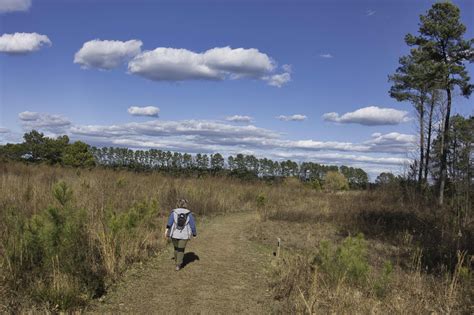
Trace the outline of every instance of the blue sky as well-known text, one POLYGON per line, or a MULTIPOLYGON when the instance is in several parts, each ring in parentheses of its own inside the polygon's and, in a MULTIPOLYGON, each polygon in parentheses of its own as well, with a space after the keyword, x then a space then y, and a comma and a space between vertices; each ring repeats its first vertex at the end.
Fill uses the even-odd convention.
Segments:
MULTIPOLYGON (((4 36, 0 43, 0 142, 18 141, 24 131, 34 127, 52 136, 65 133, 73 139, 80 139, 96 145, 121 145, 136 148, 153 148, 192 152, 250 153, 277 159, 284 158, 363 167, 373 175, 385 170, 400 172, 413 154, 413 140, 416 129, 410 104, 397 102, 389 97, 387 76, 395 71, 400 56, 409 52, 403 40, 406 33, 417 33, 419 15, 425 13, 435 1, 157 1, 0 0, 0 36, 4 36), (144 110, 128 113, 131 106, 159 108, 159 117, 144 110), (235 115, 251 117, 238 123, 228 118, 235 115), (11 37, 16 33, 36 34, 11 37)), ((461 8, 462 20, 467 27, 466 39, 474 37, 474 1, 452 1, 461 8)), ((455 111, 465 115, 472 114, 472 101, 459 98, 455 98, 455 111)))

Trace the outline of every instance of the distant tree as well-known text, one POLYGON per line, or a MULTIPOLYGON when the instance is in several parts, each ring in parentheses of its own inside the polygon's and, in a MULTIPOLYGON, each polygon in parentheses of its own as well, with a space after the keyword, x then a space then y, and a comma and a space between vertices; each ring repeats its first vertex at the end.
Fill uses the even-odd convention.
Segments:
POLYGON ((392 184, 395 182, 396 182, 396 178, 394 174, 389 172, 381 172, 377 177, 375 181, 375 184, 382 186, 384 186, 392 184))
POLYGON ((25 133, 23 137, 24 139, 24 144, 25 154, 28 159, 32 161, 38 161, 45 158, 46 152, 46 138, 43 133, 41 133, 36 130, 32 130, 31 132, 25 133))
POLYGON ((368 176, 366 172, 359 168, 348 167, 343 165, 339 169, 340 172, 347 178, 349 186, 352 189, 359 189, 366 188, 368 184, 368 176))
POLYGON ((349 187, 347 179, 344 175, 337 171, 328 171, 324 179, 324 189, 329 191, 333 191, 347 190, 349 187))
POLYGON ((184 153, 183 156, 183 161, 182 165, 183 167, 184 168, 188 169, 192 167, 192 155, 188 154, 189 153, 184 153))
POLYGON ((89 167, 95 165, 95 160, 89 146, 85 143, 80 141, 76 141, 65 148, 64 153, 62 158, 62 162, 66 165, 77 167, 89 167))
POLYGON ((53 139, 45 137, 46 142, 45 140, 44 159, 47 161, 52 164, 59 163, 61 160, 64 150, 68 147, 69 143, 69 137, 65 135, 61 136, 60 136, 55 139, 53 139))
POLYGON ((216 154, 212 154, 211 157, 210 161, 211 169, 215 171, 219 171, 223 169, 224 169, 224 159, 221 154, 217 153, 216 154))
POLYGON ((259 163, 258 165, 258 160, 255 156, 251 155, 248 155, 244 157, 245 165, 245 169, 250 172, 252 172, 256 174, 258 173, 258 169, 259 163))
POLYGON ((209 167, 209 159, 208 155, 204 154, 197 154, 195 159, 196 167, 201 170, 207 170, 209 167))
POLYGON ((235 166, 237 170, 242 171, 246 171, 247 167, 246 169, 245 156, 242 154, 237 154, 235 158, 234 159, 235 166))
POLYGON ((68 136, 64 135, 54 139, 46 137, 41 133, 35 130, 31 130, 33 131, 24 134, 24 141, 22 145, 23 152, 23 156, 27 159, 31 161, 43 161, 48 162, 52 164, 57 163, 61 161, 61 157, 64 150, 69 144, 69 140, 68 136))
POLYGON ((0 146, 0 157, 13 160, 21 160, 26 153, 26 149, 25 148, 24 143, 15 144, 7 143, 6 145, 0 146))
POLYGON ((230 171, 232 171, 236 168, 235 165, 235 160, 233 156, 229 156, 227 160, 228 160, 228 167, 230 171))

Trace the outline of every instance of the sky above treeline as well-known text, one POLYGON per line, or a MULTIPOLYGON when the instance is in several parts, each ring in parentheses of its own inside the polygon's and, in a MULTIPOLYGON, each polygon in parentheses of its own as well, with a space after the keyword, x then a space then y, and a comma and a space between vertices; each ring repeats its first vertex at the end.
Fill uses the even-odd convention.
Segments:
MULTIPOLYGON (((94 146, 118 146, 139 149, 151 148, 191 153, 252 154, 262 157, 361 167, 373 177, 382 171, 403 172, 415 153, 416 123, 411 105, 390 99, 388 76, 396 71, 399 57, 409 52, 403 40, 406 33, 417 33, 420 14, 424 14, 435 1, 269 1, 231 1, 61 0, 0 0, 0 143, 20 142, 24 132, 35 128, 50 136, 66 134, 73 140, 82 140, 94 146)), ((460 7, 462 21, 467 27, 466 38, 474 38, 474 1, 452 1, 460 7)), ((472 101, 456 96, 454 102, 454 113, 473 115, 472 101)), ((471 76, 474 67, 468 65, 471 76)))

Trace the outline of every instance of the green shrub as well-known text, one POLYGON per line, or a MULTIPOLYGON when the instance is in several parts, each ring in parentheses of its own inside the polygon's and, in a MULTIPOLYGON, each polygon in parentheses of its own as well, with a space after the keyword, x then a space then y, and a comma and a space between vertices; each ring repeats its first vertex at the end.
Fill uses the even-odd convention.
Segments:
POLYGON ((268 220, 269 216, 269 212, 267 206, 266 208, 267 202, 267 200, 264 194, 259 194, 256 198, 257 212, 258 210, 259 217, 261 221, 265 221, 268 220))
POLYGON ((367 258, 367 246, 362 234, 359 234, 355 237, 347 237, 340 246, 332 247, 328 241, 322 241, 320 245, 319 252, 314 259, 314 263, 319 265, 322 271, 327 275, 331 282, 336 283, 346 280, 354 284, 362 285, 366 284, 367 277, 370 269, 367 258))
POLYGON ((376 278, 373 284, 373 288, 376 296, 380 298, 381 298, 387 295, 391 286, 392 279, 393 267, 392 263, 390 261, 386 261, 384 265, 384 267, 381 274, 380 274, 378 278, 376 278))
POLYGON ((64 206, 72 199, 72 195, 73 195, 72 191, 64 181, 60 181, 54 185, 53 188, 53 195, 59 203, 63 206, 64 206))
POLYGON ((118 188, 122 188, 126 186, 127 184, 127 180, 125 178, 121 177, 116 181, 116 187, 118 188))
POLYGON ((264 195, 263 194, 259 194, 256 199, 257 206, 258 208, 262 208, 264 207, 266 203, 266 199, 264 195))
POLYGON ((312 189, 313 189, 318 192, 322 190, 321 184, 319 180, 317 179, 313 179, 310 184, 312 189))
POLYGON ((74 306, 82 305, 87 299, 102 294, 105 286, 105 274, 101 256, 97 246, 90 238, 87 225, 88 219, 86 211, 72 208, 67 206, 72 197, 72 191, 63 181, 54 186, 53 194, 62 207, 55 207, 51 206, 39 211, 30 218, 13 214, 4 216, 9 234, 3 240, 2 246, 5 250, 4 260, 10 269, 7 276, 13 286, 28 292, 34 300, 48 305, 53 309, 64 310, 74 306))
POLYGON ((109 210, 108 213, 108 226, 113 236, 117 236, 121 231, 128 233, 138 226, 144 222, 150 224, 152 223, 151 218, 155 213, 157 208, 157 204, 156 201, 149 204, 142 202, 137 203, 132 206, 128 211, 124 212, 118 214, 113 211, 109 210))
POLYGON ((324 189, 331 192, 343 190, 348 190, 349 188, 348 180, 347 179, 344 175, 339 172, 335 171, 328 171, 324 179, 324 189))

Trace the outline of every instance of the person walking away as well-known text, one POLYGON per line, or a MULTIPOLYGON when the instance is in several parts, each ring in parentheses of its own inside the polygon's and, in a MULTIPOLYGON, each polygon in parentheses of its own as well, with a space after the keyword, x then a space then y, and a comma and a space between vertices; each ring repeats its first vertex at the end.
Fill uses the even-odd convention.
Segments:
POLYGON ((194 217, 192 213, 188 208, 188 203, 186 199, 181 199, 176 203, 176 208, 171 211, 167 224, 165 232, 165 237, 170 237, 174 247, 174 256, 176 264, 176 271, 179 271, 183 266, 184 253, 187 242, 193 237, 197 237, 197 234, 194 217))

